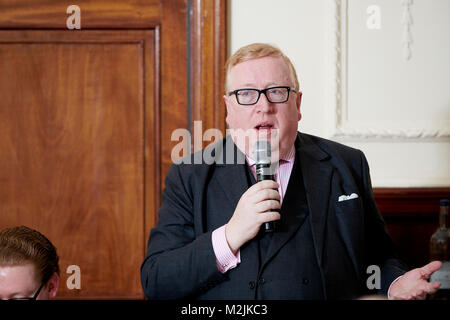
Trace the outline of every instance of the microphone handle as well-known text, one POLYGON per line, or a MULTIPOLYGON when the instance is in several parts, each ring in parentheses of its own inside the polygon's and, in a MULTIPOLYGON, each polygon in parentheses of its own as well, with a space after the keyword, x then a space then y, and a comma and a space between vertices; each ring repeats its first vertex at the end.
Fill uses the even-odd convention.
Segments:
MULTIPOLYGON (((256 168, 257 178, 257 182, 258 182, 266 180, 271 180, 275 181, 275 179, 273 175, 269 174, 263 174, 264 170, 263 167, 265 168, 265 166, 256 164, 256 168), (263 170, 259 170, 259 169, 263 169, 263 170)), ((275 223, 272 221, 268 221, 270 222, 265 222, 262 226, 262 228, 265 233, 271 233, 275 231, 275 223)), ((273 210, 276 211, 280 211, 278 210, 273 210)))
POLYGON ((271 233, 275 231, 275 229, 274 222, 272 221, 268 221, 270 222, 265 222, 263 226, 263 231, 266 233, 271 233))

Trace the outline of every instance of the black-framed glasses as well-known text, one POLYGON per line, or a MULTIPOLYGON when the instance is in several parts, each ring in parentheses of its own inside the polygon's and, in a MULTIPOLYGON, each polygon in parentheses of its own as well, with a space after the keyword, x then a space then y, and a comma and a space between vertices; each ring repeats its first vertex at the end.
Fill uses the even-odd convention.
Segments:
POLYGON ((34 297, 27 297, 13 298, 9 300, 37 300, 37 298, 39 295, 43 287, 44 287, 44 283, 42 283, 38 290, 36 292, 33 296, 34 297))
POLYGON ((296 92, 298 91, 294 88, 286 86, 279 86, 275 87, 272 87, 260 90, 259 89, 249 88, 238 89, 228 93, 228 96, 235 95, 237 103, 241 105, 252 105, 256 104, 259 100, 261 94, 264 94, 270 103, 283 103, 288 101, 290 91, 296 92))

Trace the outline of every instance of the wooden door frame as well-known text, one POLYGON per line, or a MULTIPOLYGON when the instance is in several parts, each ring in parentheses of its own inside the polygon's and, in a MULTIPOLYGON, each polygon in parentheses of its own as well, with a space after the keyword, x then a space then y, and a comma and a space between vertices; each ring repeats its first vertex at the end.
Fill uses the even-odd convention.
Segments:
POLYGON ((202 120, 203 124, 203 129, 216 128, 220 130, 225 134, 225 122, 226 112, 225 105, 223 100, 225 76, 224 65, 226 61, 227 37, 226 31, 227 27, 226 22, 226 1, 222 0, 188 0, 188 6, 190 9, 189 21, 188 54, 190 62, 188 89, 191 126, 195 120, 202 120))

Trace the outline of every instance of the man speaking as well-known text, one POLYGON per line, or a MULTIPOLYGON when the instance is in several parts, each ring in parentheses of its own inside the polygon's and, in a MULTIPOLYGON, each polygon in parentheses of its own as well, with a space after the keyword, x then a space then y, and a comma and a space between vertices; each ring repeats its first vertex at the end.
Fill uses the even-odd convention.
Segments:
POLYGON ((157 226, 151 231, 147 254, 141 268, 141 281, 146 296, 151 299, 172 299, 185 298, 208 299, 353 299, 368 294, 385 294, 391 299, 422 299, 437 290, 439 283, 428 283, 427 278, 442 265, 436 261, 424 267, 407 272, 395 256, 394 248, 373 198, 368 165, 363 152, 335 142, 298 132, 298 122, 301 118, 300 108, 302 95, 295 70, 290 60, 279 49, 267 44, 252 44, 238 50, 226 63, 226 92, 224 96, 227 109, 227 121, 231 134, 216 145, 215 163, 173 165, 166 178, 157 226), (274 178, 256 182, 256 160, 252 151, 256 141, 262 137, 271 143, 271 160, 275 169, 274 178), (368 290, 366 269, 370 266, 377 266, 381 270, 380 289, 368 290), (266 232, 264 226, 275 220, 273 232, 266 232), (248 134, 249 139, 240 139, 242 134, 248 134), (230 158, 227 152, 235 153, 230 158))

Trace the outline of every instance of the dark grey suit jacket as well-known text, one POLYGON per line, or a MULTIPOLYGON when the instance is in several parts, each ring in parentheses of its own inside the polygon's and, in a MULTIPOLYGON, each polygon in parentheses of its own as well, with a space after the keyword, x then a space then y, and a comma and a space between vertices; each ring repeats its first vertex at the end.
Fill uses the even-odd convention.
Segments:
MULTIPOLYGON (((301 170, 308 205, 312 252, 312 257, 298 257, 296 253, 304 240, 300 240, 300 225, 305 222, 294 214, 284 220, 284 230, 273 235, 265 260, 258 263, 257 245, 253 239, 241 248, 241 263, 235 268, 222 275, 218 270, 211 240, 212 231, 228 222, 242 194, 249 188, 243 156, 233 144, 234 160, 239 160, 241 164, 229 164, 226 160, 226 145, 233 141, 228 137, 211 148, 204 150, 205 154, 214 155, 217 161, 211 164, 181 164, 172 166, 166 178, 157 226, 151 230, 146 257, 141 267, 141 281, 146 296, 151 299, 170 299, 187 298, 210 299, 252 299, 256 298, 275 299, 349 299, 370 293, 386 293, 391 282, 407 270, 396 258, 393 244, 373 198, 368 164, 362 152, 335 142, 299 132, 295 143, 296 153, 294 168, 301 170), (381 268, 381 289, 377 292, 367 290, 367 268, 370 264, 381 268), (263 272, 266 279, 275 279, 266 285, 266 294, 257 296, 249 284, 256 283, 263 272), (306 264, 316 269, 316 275, 306 283, 300 272, 306 264), (339 196, 356 193, 359 198, 338 202, 339 196)), ((292 197, 296 195, 287 187, 292 197)))

